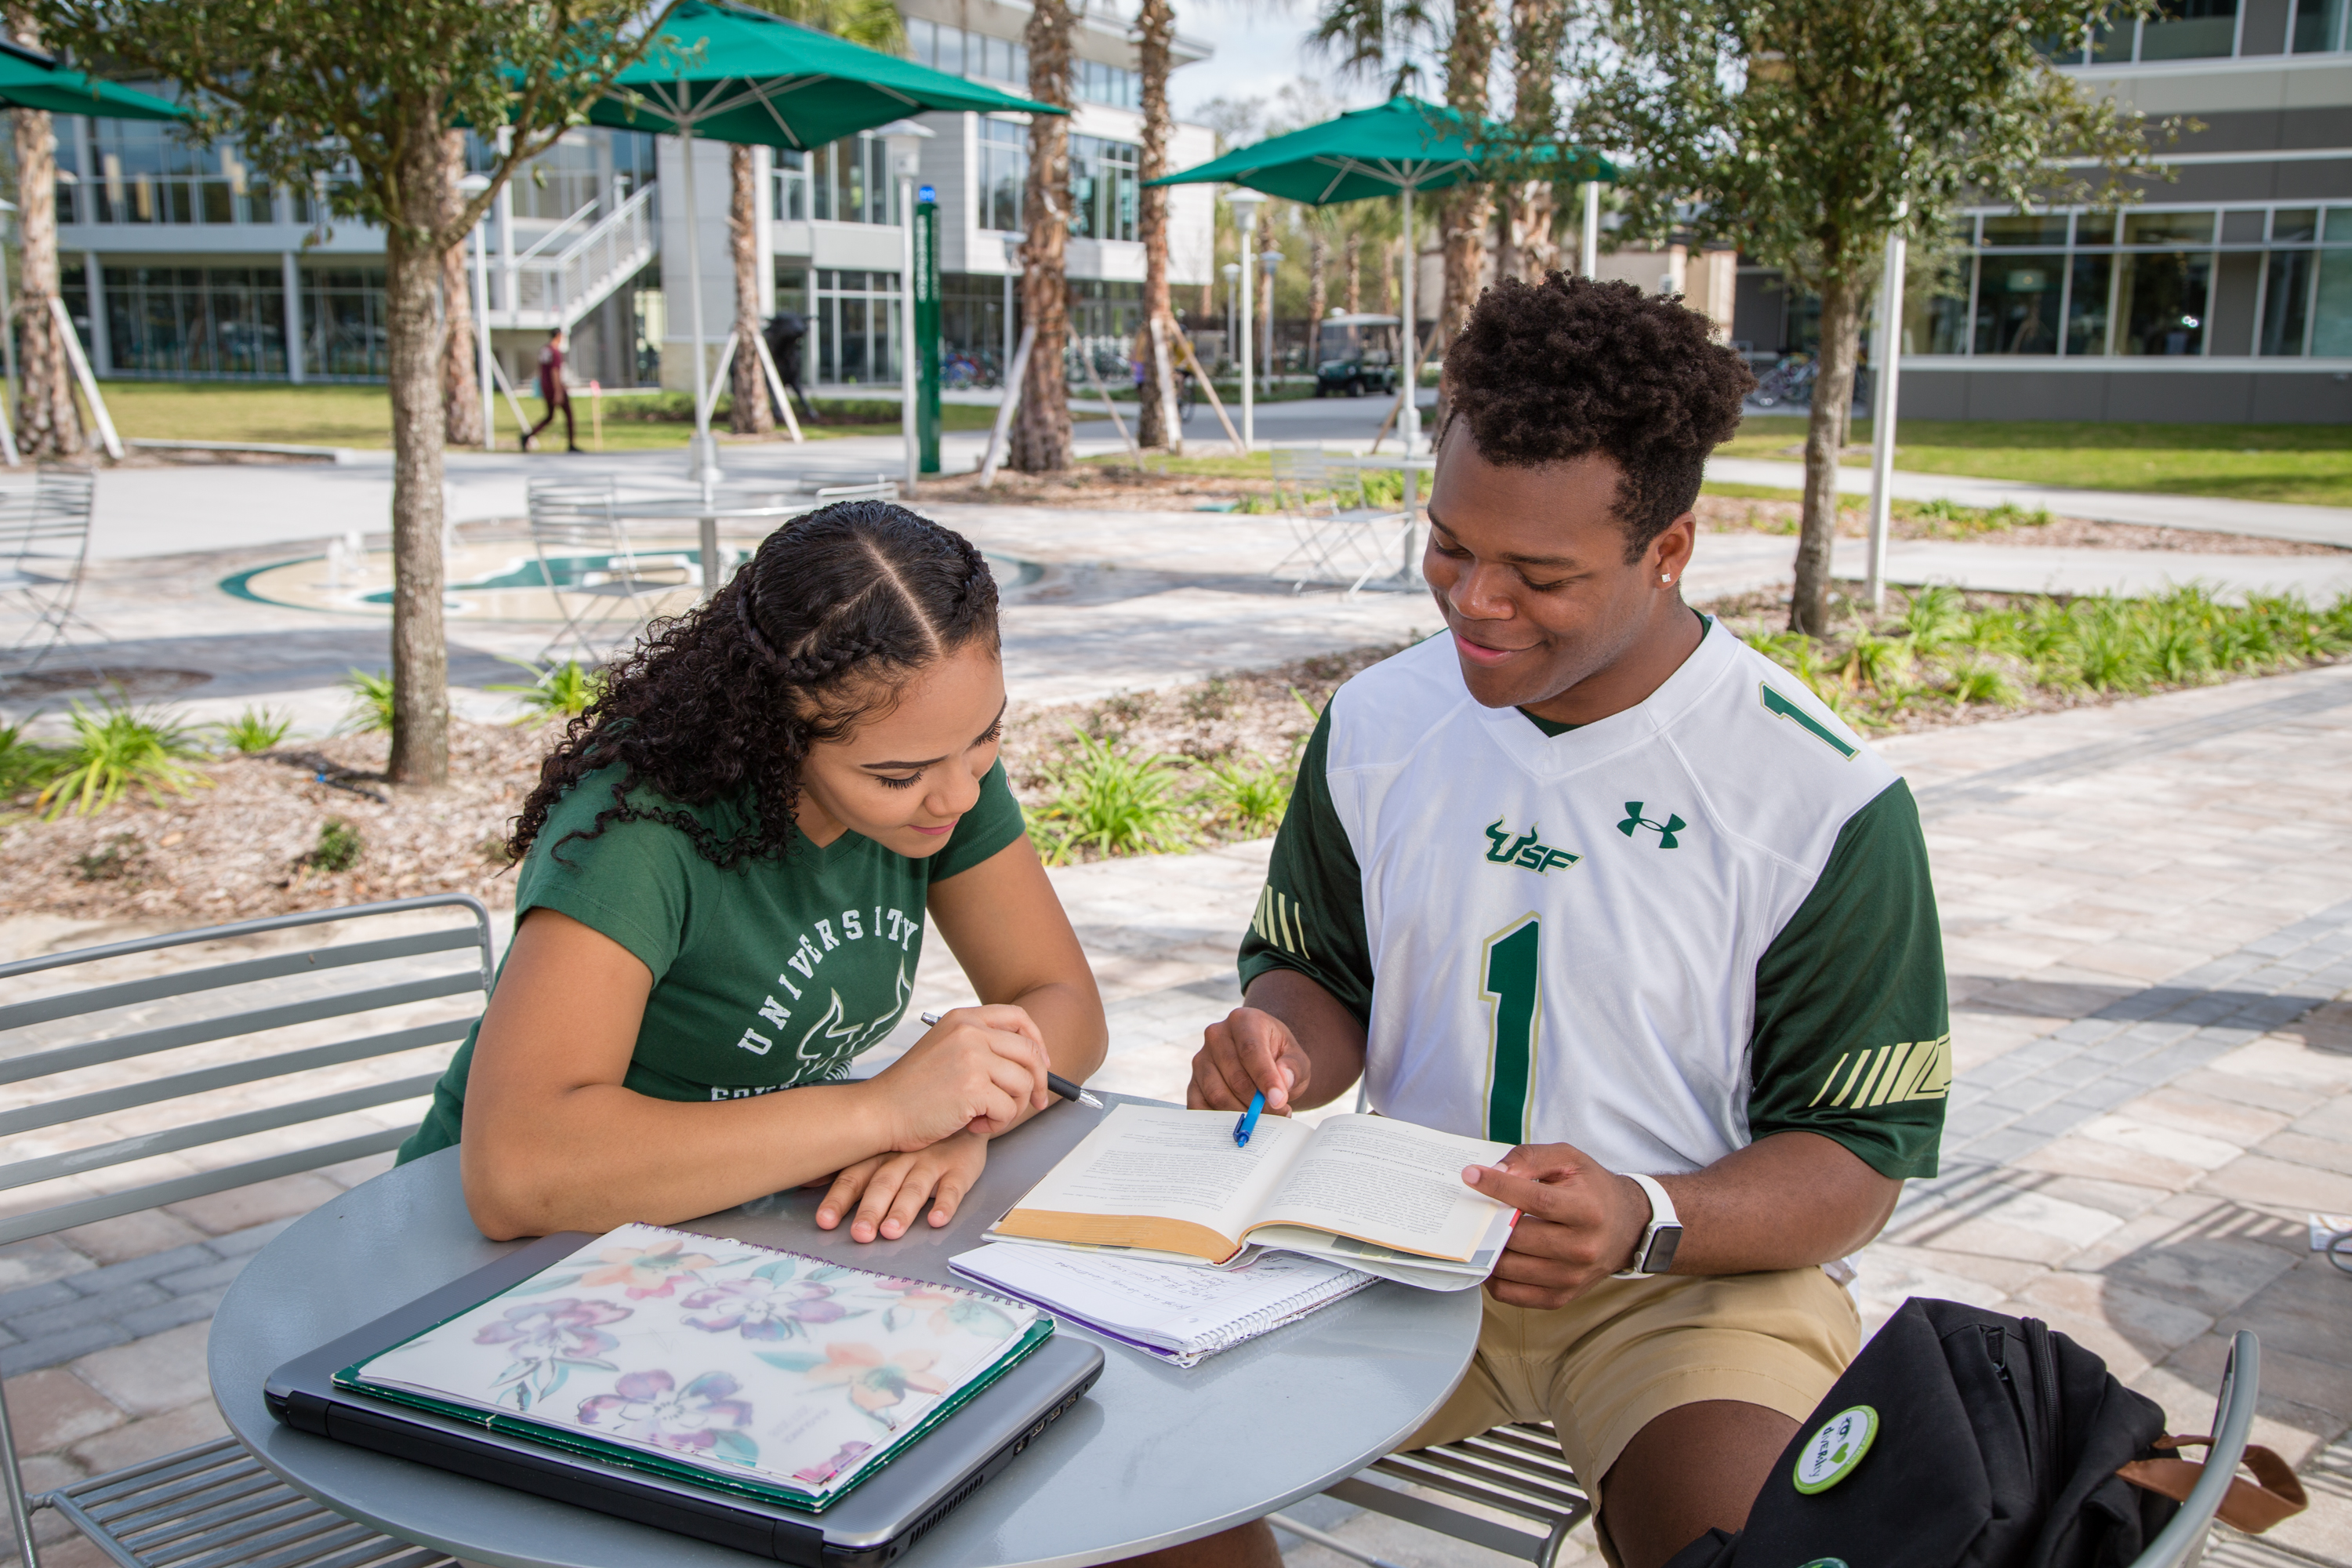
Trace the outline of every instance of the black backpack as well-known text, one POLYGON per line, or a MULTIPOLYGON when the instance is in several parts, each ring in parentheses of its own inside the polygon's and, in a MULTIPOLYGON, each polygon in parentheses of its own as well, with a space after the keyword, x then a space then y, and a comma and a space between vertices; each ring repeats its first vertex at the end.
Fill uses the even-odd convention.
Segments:
POLYGON ((2156 1403, 2119 1384, 2099 1358, 2045 1325, 1944 1300, 1911 1299, 1874 1335, 1775 1464, 1738 1535, 1714 1531, 1674 1557, 1667 1568, 1793 1568, 1822 1563, 1872 1568, 2108 1568, 2131 1563, 2177 1510, 2178 1503, 2116 1474, 2128 1462, 2161 1457, 2165 1414, 2156 1403))

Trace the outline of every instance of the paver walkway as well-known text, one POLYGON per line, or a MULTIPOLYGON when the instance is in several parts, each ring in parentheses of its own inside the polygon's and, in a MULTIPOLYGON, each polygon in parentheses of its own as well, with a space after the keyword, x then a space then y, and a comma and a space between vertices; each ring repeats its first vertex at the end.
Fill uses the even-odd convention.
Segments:
MULTIPOLYGON (((1987 510, 2009 503, 2028 510, 2045 508, 2056 516, 2213 531, 2352 546, 2352 509, 2231 500, 2221 498, 2088 489, 1967 476, 1898 471, 1893 475, 1892 490, 1896 499, 1917 501, 1942 500, 1987 510)), ((1800 462, 1718 457, 1710 459, 1706 471, 1710 481, 1802 489, 1804 468, 1800 462)), ((1841 463, 1838 478, 1842 493, 1867 495, 1872 486, 1867 461, 1841 463)))

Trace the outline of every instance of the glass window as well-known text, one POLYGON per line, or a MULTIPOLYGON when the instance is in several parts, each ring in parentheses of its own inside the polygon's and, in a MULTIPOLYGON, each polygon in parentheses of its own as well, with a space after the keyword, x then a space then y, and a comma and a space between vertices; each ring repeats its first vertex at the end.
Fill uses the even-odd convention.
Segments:
POLYGON ((979 167, 980 184, 978 202, 980 227, 992 230, 1015 232, 1023 226, 1022 205, 1028 164, 1027 128, 1015 122, 991 118, 980 121, 979 167))
POLYGON ((2268 256, 2257 352, 2262 356, 2291 356, 2303 354, 2315 252, 2305 250, 2274 251, 2268 256))
POLYGON ((2116 228, 2116 215, 2112 213, 2084 213, 2075 216, 2075 244, 2079 246, 2105 246, 2114 243, 2116 228))
POLYGON ((1958 291, 1934 287, 1906 288, 1904 302, 1904 340, 1902 352, 1906 354, 1958 354, 1966 352, 1968 303, 1966 286, 1968 273, 1965 268, 1959 272, 1958 291))
POLYGON ((936 28, 936 68, 953 74, 966 74, 965 35, 961 28, 941 25, 936 28))
POLYGON ((2058 351, 2060 302, 2066 259, 2063 254, 1986 255, 1979 260, 1974 353, 1990 355, 2055 354, 2058 351))
POLYGON ((384 273, 382 268, 305 268, 302 272, 302 318, 305 374, 314 378, 379 379, 386 374, 387 361, 384 322, 384 273))
POLYGON ((1071 233, 1074 237, 1132 241, 1137 237, 1139 147, 1089 136, 1074 135, 1070 139, 1071 233))
POLYGON ((904 22, 908 58, 929 67, 936 64, 937 26, 929 20, 908 16, 904 22))
POLYGON ((1983 244, 1987 247, 2061 247, 2065 246, 2068 218, 2064 214, 2052 215, 2016 215, 1989 216, 1984 219, 1983 244))
POLYGON ((2210 244, 2213 239, 2213 215, 2210 212, 2180 212, 2173 213, 2132 213, 2125 216, 2124 243, 2127 245, 2188 245, 2210 244))
POLYGON ((810 154, 803 151, 777 149, 774 155, 773 190, 772 202, 775 218, 787 221, 803 221, 810 216, 809 165, 810 154))
POLYGON ((2143 61, 2228 57, 2234 53, 2238 0, 2158 0, 2156 10, 2143 24, 2139 57, 2143 61))
POLYGON ((2352 207, 2330 207, 2325 211, 2324 238, 2331 243, 2352 242, 2352 207))
POLYGON ((2142 253, 2119 258, 2123 268, 2116 313, 2122 327, 2116 351, 2126 355, 2175 356, 2201 353, 2212 268, 2210 253, 2142 253))
POLYGON ((2068 356, 2101 356, 2109 353, 2109 305, 2114 258, 2104 255, 2078 255, 2073 258, 2066 322, 2065 353, 2068 356))
POLYGON ((2344 47, 2346 0, 2299 0, 2295 9, 2291 47, 2294 53, 2332 52, 2344 47))
POLYGON ((2317 239, 2317 215, 2316 209, 2279 209, 2271 215, 2271 238, 2274 243, 2306 243, 2317 239))
POLYGON ((2315 291, 2311 351, 2315 356, 2352 357, 2352 251, 2328 251, 2319 253, 2317 287, 2315 291))
POLYGON ((202 377, 283 376, 286 367, 283 278, 279 268, 131 267, 103 268, 110 352, 117 373, 202 377))
POLYGON ((2133 17, 2126 16, 2119 18, 2102 16, 2091 29, 2091 59, 2094 64, 2129 62, 2132 58, 2137 25, 2133 17))

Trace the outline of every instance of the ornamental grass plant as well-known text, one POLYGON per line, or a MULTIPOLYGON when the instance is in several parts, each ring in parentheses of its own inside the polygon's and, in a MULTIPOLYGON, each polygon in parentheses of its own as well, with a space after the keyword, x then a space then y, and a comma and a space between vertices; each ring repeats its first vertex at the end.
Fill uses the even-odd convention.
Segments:
POLYGON ((160 709, 139 710, 118 700, 104 702, 94 710, 74 701, 70 717, 72 738, 57 754, 61 766, 37 799, 36 805, 52 822, 69 812, 79 816, 93 816, 110 807, 131 788, 140 788, 152 804, 167 794, 185 795, 194 788, 210 787, 211 781, 182 760, 205 755, 194 730, 179 721, 176 711, 160 709))

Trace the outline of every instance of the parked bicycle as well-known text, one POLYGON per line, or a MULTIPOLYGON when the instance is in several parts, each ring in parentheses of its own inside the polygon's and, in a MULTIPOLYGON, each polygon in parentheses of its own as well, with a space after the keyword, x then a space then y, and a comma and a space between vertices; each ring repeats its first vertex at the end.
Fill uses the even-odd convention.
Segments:
POLYGON ((1759 406, 1770 407, 1783 402, 1798 405, 1809 405, 1818 371, 1817 363, 1808 354, 1789 354, 1780 359, 1760 381, 1750 397, 1759 406))

